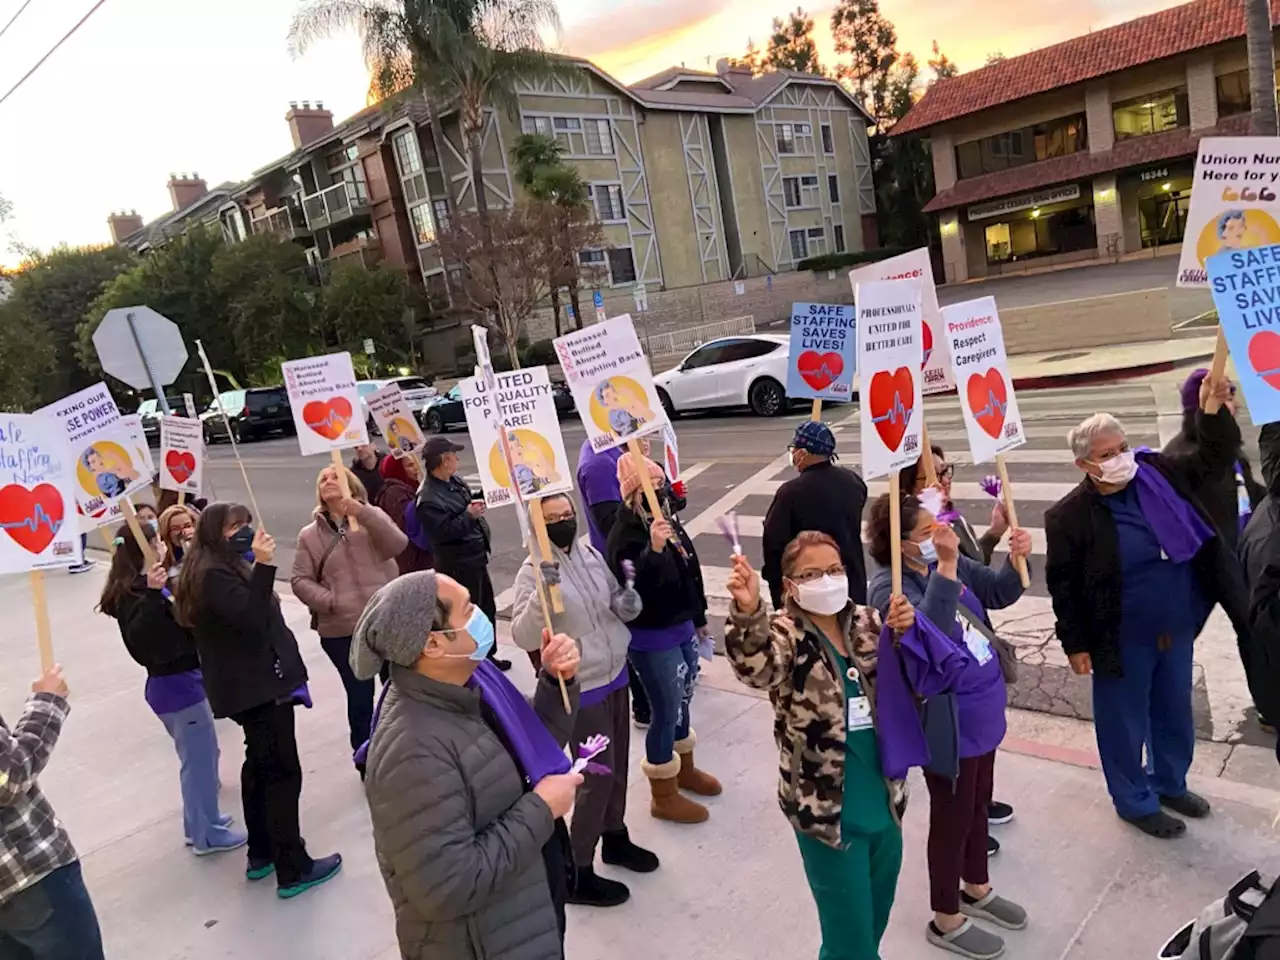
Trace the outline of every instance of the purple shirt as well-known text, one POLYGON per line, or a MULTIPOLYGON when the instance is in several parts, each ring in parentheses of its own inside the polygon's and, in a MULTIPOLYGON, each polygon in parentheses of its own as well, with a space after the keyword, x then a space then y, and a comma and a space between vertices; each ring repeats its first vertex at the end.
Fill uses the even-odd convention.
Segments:
POLYGON ((617 462, 625 451, 621 447, 608 449, 597 453, 592 449, 589 438, 584 441, 580 452, 576 478, 585 511, 590 542, 601 554, 605 554, 607 537, 598 528, 590 508, 596 504, 608 502, 621 502, 620 486, 617 477, 617 462))
POLYGON ((664 627, 654 627, 650 628, 629 626, 632 637, 629 650, 643 652, 660 652, 680 646, 694 637, 695 629, 692 619, 664 627))
POLYGON ((145 700, 158 717, 182 711, 207 699, 200 670, 190 670, 179 673, 157 677, 148 677, 145 687, 145 700))
POLYGON ((605 685, 588 690, 582 691, 580 698, 580 709, 594 706, 604 701, 613 693, 629 685, 629 673, 625 662, 622 669, 614 679, 605 685))

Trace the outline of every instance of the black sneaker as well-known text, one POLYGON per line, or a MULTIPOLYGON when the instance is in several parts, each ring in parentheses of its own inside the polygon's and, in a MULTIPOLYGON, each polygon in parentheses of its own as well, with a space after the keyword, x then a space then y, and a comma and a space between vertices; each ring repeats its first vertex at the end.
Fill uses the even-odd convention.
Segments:
POLYGON ((988 806, 988 821, 990 825, 1003 825, 1011 822, 1014 818, 1014 810, 1011 805, 997 801, 992 801, 988 806))
POLYGON ((280 884, 277 889, 277 896, 282 899, 291 899, 331 879, 340 871, 342 863, 341 854, 336 854, 314 860, 312 868, 291 884, 280 884))
POLYGON ((570 904, 600 907, 611 907, 620 905, 628 901, 631 893, 624 883, 597 876, 591 867, 578 867, 576 871, 576 882, 567 899, 570 904))
POLYGON ((659 867, 659 859, 655 854, 635 844, 630 840, 628 831, 625 827, 621 830, 602 833, 601 858, 606 865, 617 866, 638 873, 651 873, 659 867))
POLYGON ((250 881, 258 881, 268 878, 275 870, 275 865, 271 860, 249 857, 248 864, 246 870, 246 878, 250 881))
POLYGON ((987 855, 989 859, 999 854, 1001 847, 999 842, 993 837, 989 835, 987 842, 987 855))

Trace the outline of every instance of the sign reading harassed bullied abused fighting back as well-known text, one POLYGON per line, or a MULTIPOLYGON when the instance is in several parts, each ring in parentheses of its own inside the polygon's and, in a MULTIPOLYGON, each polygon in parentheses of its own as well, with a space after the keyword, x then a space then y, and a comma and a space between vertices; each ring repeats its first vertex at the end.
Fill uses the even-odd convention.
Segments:
POLYGON ((1235 362, 1238 381, 1247 402, 1251 419, 1256 425, 1280 421, 1280 244, 1252 249, 1226 252, 1209 258, 1207 268, 1221 329, 1235 362))
POLYGON ((990 461, 1000 454, 1026 442, 1006 355, 1001 326, 994 298, 986 297, 942 308, 942 314, 970 446, 974 463, 990 461))

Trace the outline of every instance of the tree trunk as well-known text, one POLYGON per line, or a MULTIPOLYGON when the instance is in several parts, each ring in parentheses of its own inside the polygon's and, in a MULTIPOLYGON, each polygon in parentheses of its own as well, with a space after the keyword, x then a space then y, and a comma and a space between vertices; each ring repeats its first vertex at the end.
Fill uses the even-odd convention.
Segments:
POLYGON ((562 334, 561 317, 561 300, 559 288, 553 286, 551 293, 551 300, 553 312, 555 335, 558 339, 562 334))
POLYGON ((1269 0, 1244 0, 1251 98, 1251 133, 1260 136, 1276 136, 1278 132, 1273 39, 1269 0))
MULTIPOLYGON (((450 178, 446 169, 444 155, 447 143, 442 122, 429 97, 424 95, 423 99, 428 113, 428 120, 434 144, 434 150, 436 157, 436 162, 439 167, 445 196, 447 210, 451 213, 456 209, 452 194, 450 178)), ((436 223, 436 230, 440 230, 440 224, 436 223)), ((428 192, 430 187, 428 183, 428 192)))
POLYGON ((487 230, 488 222, 488 214, 487 193, 484 182, 483 173, 483 113, 482 115, 482 126, 477 129, 468 129, 467 133, 468 149, 476 208, 487 230))
POLYGON ((575 278, 569 286, 570 299, 574 312, 574 321, 575 329, 579 330, 583 329, 583 322, 579 296, 579 281, 575 278))

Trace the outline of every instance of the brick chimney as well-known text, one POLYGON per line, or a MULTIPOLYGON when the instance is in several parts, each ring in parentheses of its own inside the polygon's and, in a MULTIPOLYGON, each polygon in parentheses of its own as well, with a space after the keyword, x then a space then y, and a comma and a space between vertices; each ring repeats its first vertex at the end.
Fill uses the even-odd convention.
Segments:
POLYGON ((121 211, 112 213, 107 220, 113 241, 117 246, 123 243, 124 239, 141 229, 144 225, 143 219, 135 210, 130 212, 121 211))
POLYGON ((732 85, 735 80, 742 80, 749 79, 753 76, 752 71, 749 67, 738 65, 731 65, 728 58, 720 58, 716 64, 716 73, 732 85))
POLYGON ((181 210, 202 197, 208 193, 206 181, 200 178, 198 173, 184 173, 180 175, 171 173, 167 186, 169 191, 174 212, 181 210))
POLYGON ((326 109, 320 100, 313 105, 309 100, 301 103, 290 101, 290 108, 285 117, 288 124, 295 149, 300 148, 333 131, 334 127, 332 112, 326 109))

